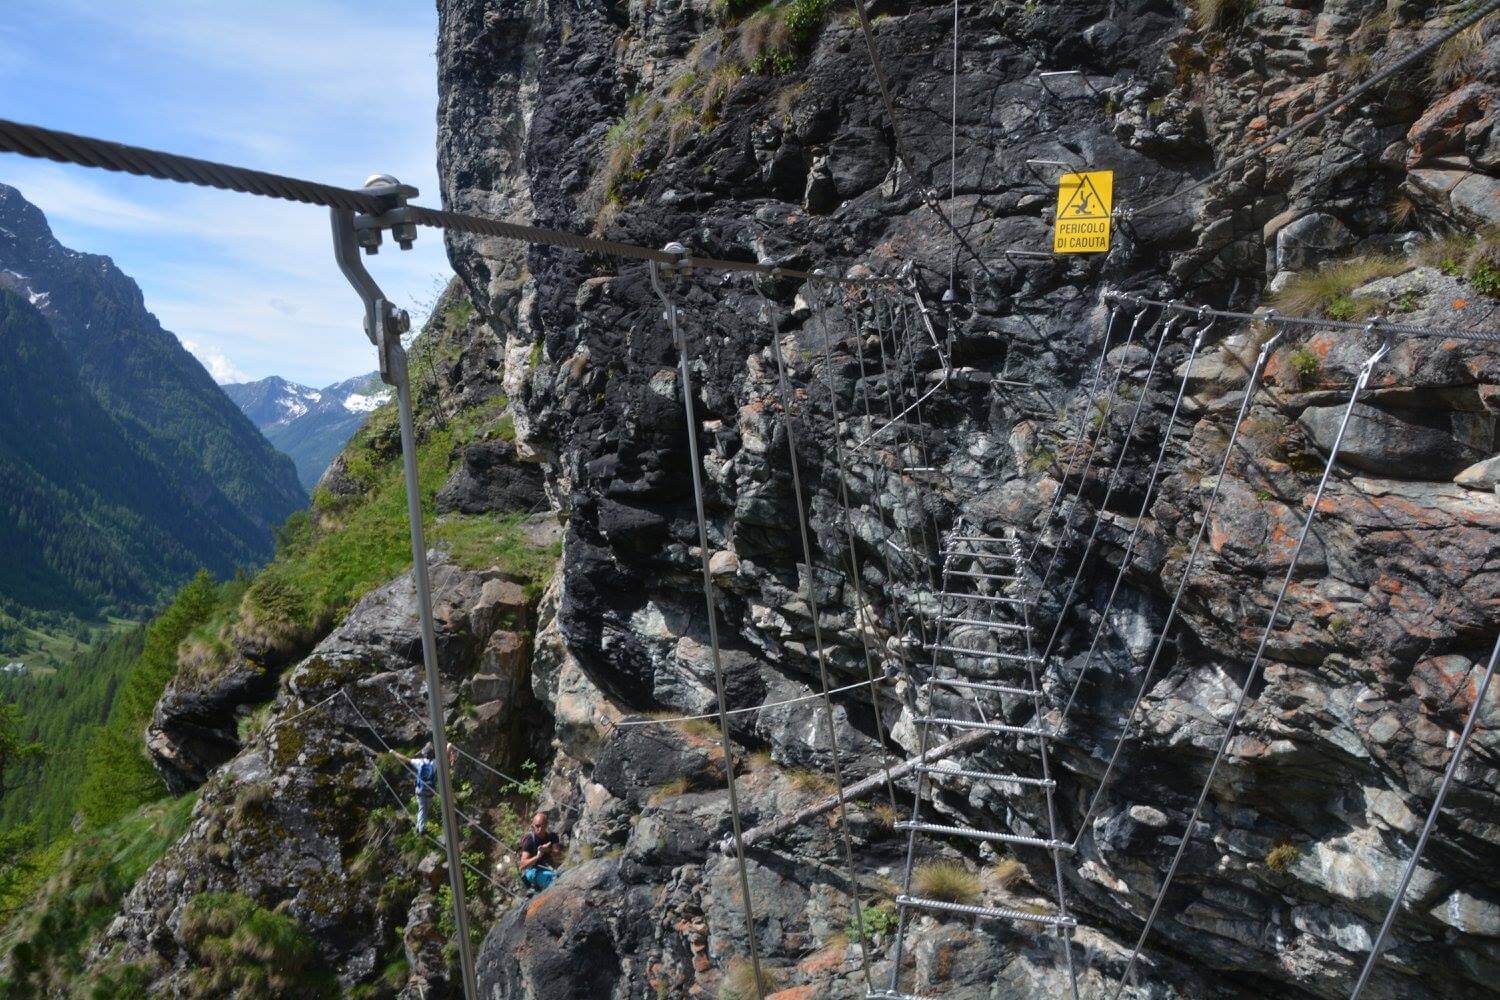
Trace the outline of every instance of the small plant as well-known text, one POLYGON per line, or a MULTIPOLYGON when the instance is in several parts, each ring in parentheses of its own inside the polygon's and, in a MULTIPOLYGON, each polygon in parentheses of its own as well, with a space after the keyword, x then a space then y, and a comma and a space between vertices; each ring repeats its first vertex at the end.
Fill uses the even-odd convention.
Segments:
POLYGON ((1320 364, 1318 355, 1307 347, 1303 346, 1296 349, 1290 353, 1287 360, 1291 369, 1304 379, 1313 377, 1317 374, 1320 364))
POLYGON ((1267 867, 1272 871, 1278 874, 1285 874, 1297 860, 1300 855, 1299 848, 1287 841, 1280 841, 1268 851, 1265 859, 1267 867))
POLYGON ((876 905, 862 905, 860 914, 864 933, 860 934, 860 928, 855 927, 851 917, 847 932, 850 938, 868 940, 874 937, 885 937, 894 932, 898 924, 898 916, 894 907, 887 902, 876 905))
POLYGON ((1483 70, 1484 53, 1489 32, 1500 20, 1496 13, 1492 13, 1473 25, 1443 42, 1434 55, 1428 81, 1436 91, 1446 91, 1483 70))
POLYGON ((953 903, 972 904, 979 899, 982 887, 979 876, 961 862, 951 861, 934 861, 918 866, 913 873, 913 892, 919 896, 953 903))
POLYGON ((835 784, 832 778, 820 772, 804 769, 792 769, 785 772, 789 784, 797 791, 819 796, 832 794, 835 789, 835 784))
POLYGON ((1348 630, 1350 623, 1349 619, 1343 616, 1336 615, 1330 619, 1327 626, 1330 633, 1336 636, 1341 634, 1348 630))
POLYGON ((777 982, 768 970, 761 967, 758 990, 755 964, 751 960, 744 958, 735 958, 730 961, 721 984, 719 995, 720 1000, 755 1000, 760 995, 776 992, 777 982))
POLYGON ((1415 311, 1417 307, 1422 294, 1418 289, 1407 289, 1394 298, 1391 303, 1391 311, 1399 313, 1409 313, 1415 311))
POLYGON ((535 368, 541 364, 544 358, 544 340, 538 339, 532 343, 529 355, 529 363, 532 368, 535 368))

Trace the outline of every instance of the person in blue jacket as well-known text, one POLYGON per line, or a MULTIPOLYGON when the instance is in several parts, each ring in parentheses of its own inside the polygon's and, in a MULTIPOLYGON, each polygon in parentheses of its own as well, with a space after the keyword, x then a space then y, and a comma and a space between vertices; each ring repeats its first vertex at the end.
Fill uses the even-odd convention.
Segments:
MULTIPOLYGON (((430 810, 431 801, 437 789, 437 773, 433 745, 429 743, 424 746, 419 756, 410 758, 397 755, 414 775, 418 809, 416 829, 419 834, 424 833, 427 816, 430 810)), ((456 766, 456 749, 450 744, 448 748, 448 761, 451 776, 456 766)))

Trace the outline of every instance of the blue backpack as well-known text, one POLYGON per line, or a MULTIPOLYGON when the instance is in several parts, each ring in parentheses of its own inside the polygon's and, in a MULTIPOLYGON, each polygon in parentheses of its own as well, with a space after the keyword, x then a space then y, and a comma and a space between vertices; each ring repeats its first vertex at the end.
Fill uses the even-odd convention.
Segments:
POLYGON ((433 761, 424 759, 417 764, 416 771, 416 791, 418 795, 425 795, 432 794, 434 790, 434 780, 435 770, 433 761))

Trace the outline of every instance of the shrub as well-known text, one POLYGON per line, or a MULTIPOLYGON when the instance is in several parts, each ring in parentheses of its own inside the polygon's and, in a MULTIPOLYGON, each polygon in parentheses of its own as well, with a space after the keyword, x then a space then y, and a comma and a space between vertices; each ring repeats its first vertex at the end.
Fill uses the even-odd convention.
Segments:
POLYGON ((919 896, 953 903, 972 904, 979 899, 982 887, 979 877, 962 862, 950 861, 935 861, 918 866, 913 873, 913 891, 919 896))
POLYGON ((1296 846, 1286 841, 1280 841, 1269 850, 1265 860, 1268 868, 1278 874, 1285 874, 1300 856, 1300 852, 1296 846))

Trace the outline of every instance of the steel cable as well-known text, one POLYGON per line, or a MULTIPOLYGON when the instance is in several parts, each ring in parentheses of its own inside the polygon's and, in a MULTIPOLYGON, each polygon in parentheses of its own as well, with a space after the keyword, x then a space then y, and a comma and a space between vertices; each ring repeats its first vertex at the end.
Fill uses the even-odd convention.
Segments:
POLYGON ((1473 701, 1460 737, 1454 749, 1414 850, 1404 870, 1388 910, 1356 984, 1350 995, 1350 1000, 1356 1000, 1367 983, 1386 941, 1441 809, 1445 798, 1475 727, 1477 718, 1483 709, 1500 654, 1500 639, 1497 639, 1483 677, 1475 692, 1473 701))
POLYGON ((1246 382, 1238 415, 1231 429, 1210 495, 1203 508, 1199 528, 1189 552, 1167 613, 1144 671, 1132 706, 1125 719, 1105 771, 1080 822, 1074 845, 1080 841, 1107 788, 1132 725, 1143 701, 1156 667, 1168 641, 1170 632, 1209 526, 1238 436, 1249 410, 1267 360, 1282 336, 1278 331, 1261 349, 1246 382))
POLYGON ((1231 311, 1202 306, 1194 306, 1181 302, 1160 301, 1121 293, 1105 293, 1108 299, 1144 307, 1154 307, 1173 312, 1212 316, 1216 318, 1253 322, 1274 322, 1278 324, 1367 333, 1371 331, 1401 336, 1464 340, 1487 343, 1500 343, 1500 331, 1463 330, 1394 323, 1381 319, 1359 322, 1313 317, 1290 316, 1271 310, 1255 313, 1231 311))
MULTIPOLYGON (((804 594, 812 620, 827 735, 833 767, 839 831, 849 883, 848 892, 854 927, 860 930, 859 946, 862 972, 868 990, 874 989, 859 897, 860 887, 849 829, 842 762, 831 693, 827 650, 823 638, 813 551, 803 491, 793 414, 793 401, 780 342, 780 333, 773 305, 757 287, 772 333, 771 344, 777 375, 777 385, 782 411, 782 421, 786 436, 798 525, 806 572, 804 594)), ((873 673, 869 681, 872 700, 877 718, 880 714, 873 673)), ((839 430, 835 421, 835 436, 839 430)))
POLYGON ((1133 555, 1150 507, 1151 499, 1167 454, 1195 359, 1211 324, 1197 330, 1185 361, 1183 374, 1166 427, 1163 431, 1161 445, 1150 476, 1145 487, 1134 525, 1121 555, 1120 564, 1110 591, 1102 610, 1100 624, 1096 630, 1087 654, 1057 723, 1058 731, 1064 726, 1086 674, 1093 662, 1103 633, 1133 555))
POLYGON ((1255 157, 1292 138, 1328 117, 1341 107, 1370 91, 1402 70, 1428 56, 1450 39, 1500 9, 1500 0, 1490 0, 1423 45, 1413 50, 1344 95, 1335 99, 1300 121, 1286 127, 1242 154, 1231 159, 1209 174, 1186 187, 1133 210, 1132 214, 1144 214, 1193 192, 1223 177, 1255 157))
POLYGON ((1195 831, 1212 786, 1212 782, 1234 736, 1241 715, 1259 674, 1259 669, 1306 540, 1332 472, 1353 412, 1362 391, 1368 383, 1374 368, 1391 348, 1388 338, 1365 362, 1354 383, 1337 432, 1331 445, 1325 466, 1290 557, 1287 569, 1270 612, 1256 651, 1249 667, 1193 810, 1189 817, 1175 853, 1153 903, 1149 916, 1124 968, 1112 998, 1120 999, 1195 831))

